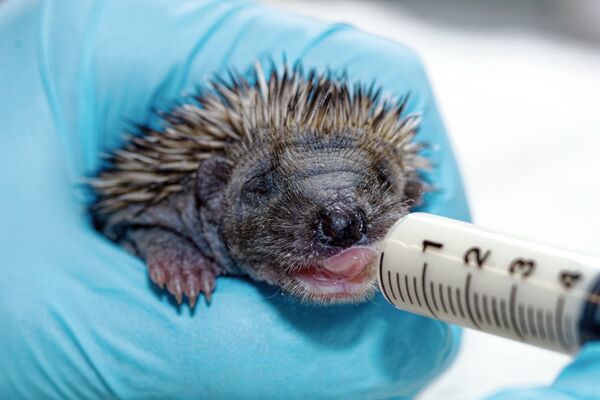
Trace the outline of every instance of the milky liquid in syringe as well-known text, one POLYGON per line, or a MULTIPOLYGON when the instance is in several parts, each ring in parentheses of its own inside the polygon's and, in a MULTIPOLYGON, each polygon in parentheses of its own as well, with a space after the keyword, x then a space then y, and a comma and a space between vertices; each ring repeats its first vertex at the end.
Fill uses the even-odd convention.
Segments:
POLYGON ((573 355, 586 342, 600 339, 600 259, 594 258, 480 229, 470 224, 423 213, 411 213, 396 223, 382 243, 378 267, 379 286, 386 299, 400 309, 557 351, 573 355))

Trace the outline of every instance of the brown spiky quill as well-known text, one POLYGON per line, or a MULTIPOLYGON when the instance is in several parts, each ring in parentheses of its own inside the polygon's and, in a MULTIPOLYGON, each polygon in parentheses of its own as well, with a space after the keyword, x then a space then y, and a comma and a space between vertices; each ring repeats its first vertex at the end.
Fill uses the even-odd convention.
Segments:
POLYGON ((400 118, 406 106, 407 96, 395 102, 382 100, 381 91, 358 84, 350 86, 345 78, 333 79, 331 74, 318 74, 314 69, 305 75, 301 67, 285 68, 280 74, 274 69, 268 80, 258 63, 250 79, 231 73, 229 82, 217 77, 210 84, 210 89, 188 102, 163 115, 164 126, 158 130, 142 127, 140 135, 130 135, 125 146, 112 152, 107 166, 91 183, 98 196, 93 209, 105 215, 133 204, 154 204, 182 190, 182 183, 197 170, 200 162, 216 154, 229 154, 233 156, 238 152, 249 151, 254 143, 270 135, 274 138, 302 129, 325 135, 341 130, 352 129, 364 136, 365 143, 384 142, 395 146, 404 171, 415 171, 428 166, 428 161, 416 153, 423 147, 413 141, 420 119, 416 114, 400 118))

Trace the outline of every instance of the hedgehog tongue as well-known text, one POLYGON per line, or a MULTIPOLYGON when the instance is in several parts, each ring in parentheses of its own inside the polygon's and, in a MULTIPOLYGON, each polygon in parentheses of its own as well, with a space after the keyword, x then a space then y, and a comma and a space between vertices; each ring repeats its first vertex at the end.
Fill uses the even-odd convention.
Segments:
POLYGON ((375 260, 377 256, 376 252, 369 248, 363 247, 353 247, 342 251, 334 256, 328 258, 321 263, 321 266, 329 272, 339 277, 348 278, 353 277, 361 273, 375 260))

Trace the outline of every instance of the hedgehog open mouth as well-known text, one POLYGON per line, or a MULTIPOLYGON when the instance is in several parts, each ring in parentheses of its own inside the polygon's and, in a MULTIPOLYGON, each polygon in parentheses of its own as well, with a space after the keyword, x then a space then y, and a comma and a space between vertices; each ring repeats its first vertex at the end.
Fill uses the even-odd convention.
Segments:
POLYGON ((309 292, 318 297, 334 297, 340 299, 351 299, 358 296, 363 296, 372 283, 374 271, 372 266, 378 254, 371 248, 357 246, 343 250, 337 254, 326 259, 318 265, 311 266, 298 272, 295 277, 300 284, 309 292))

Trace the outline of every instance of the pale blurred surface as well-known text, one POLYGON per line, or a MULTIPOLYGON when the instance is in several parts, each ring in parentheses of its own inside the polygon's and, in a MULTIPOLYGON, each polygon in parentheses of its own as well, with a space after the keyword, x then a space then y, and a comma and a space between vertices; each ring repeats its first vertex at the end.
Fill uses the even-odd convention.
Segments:
MULTIPOLYGON (((475 222, 492 229, 600 256, 600 246, 595 242, 600 236, 600 180, 596 175, 600 168, 600 1, 592 0, 506 0, 501 2, 466 0, 348 1, 267 0, 271 4, 326 21, 350 23, 365 31, 390 38, 414 48, 420 55, 427 69, 461 166, 475 222)), ((420 396, 420 400, 464 400, 479 399, 502 388, 549 384, 568 361, 567 357, 468 330, 459 359, 448 372, 420 396)))

